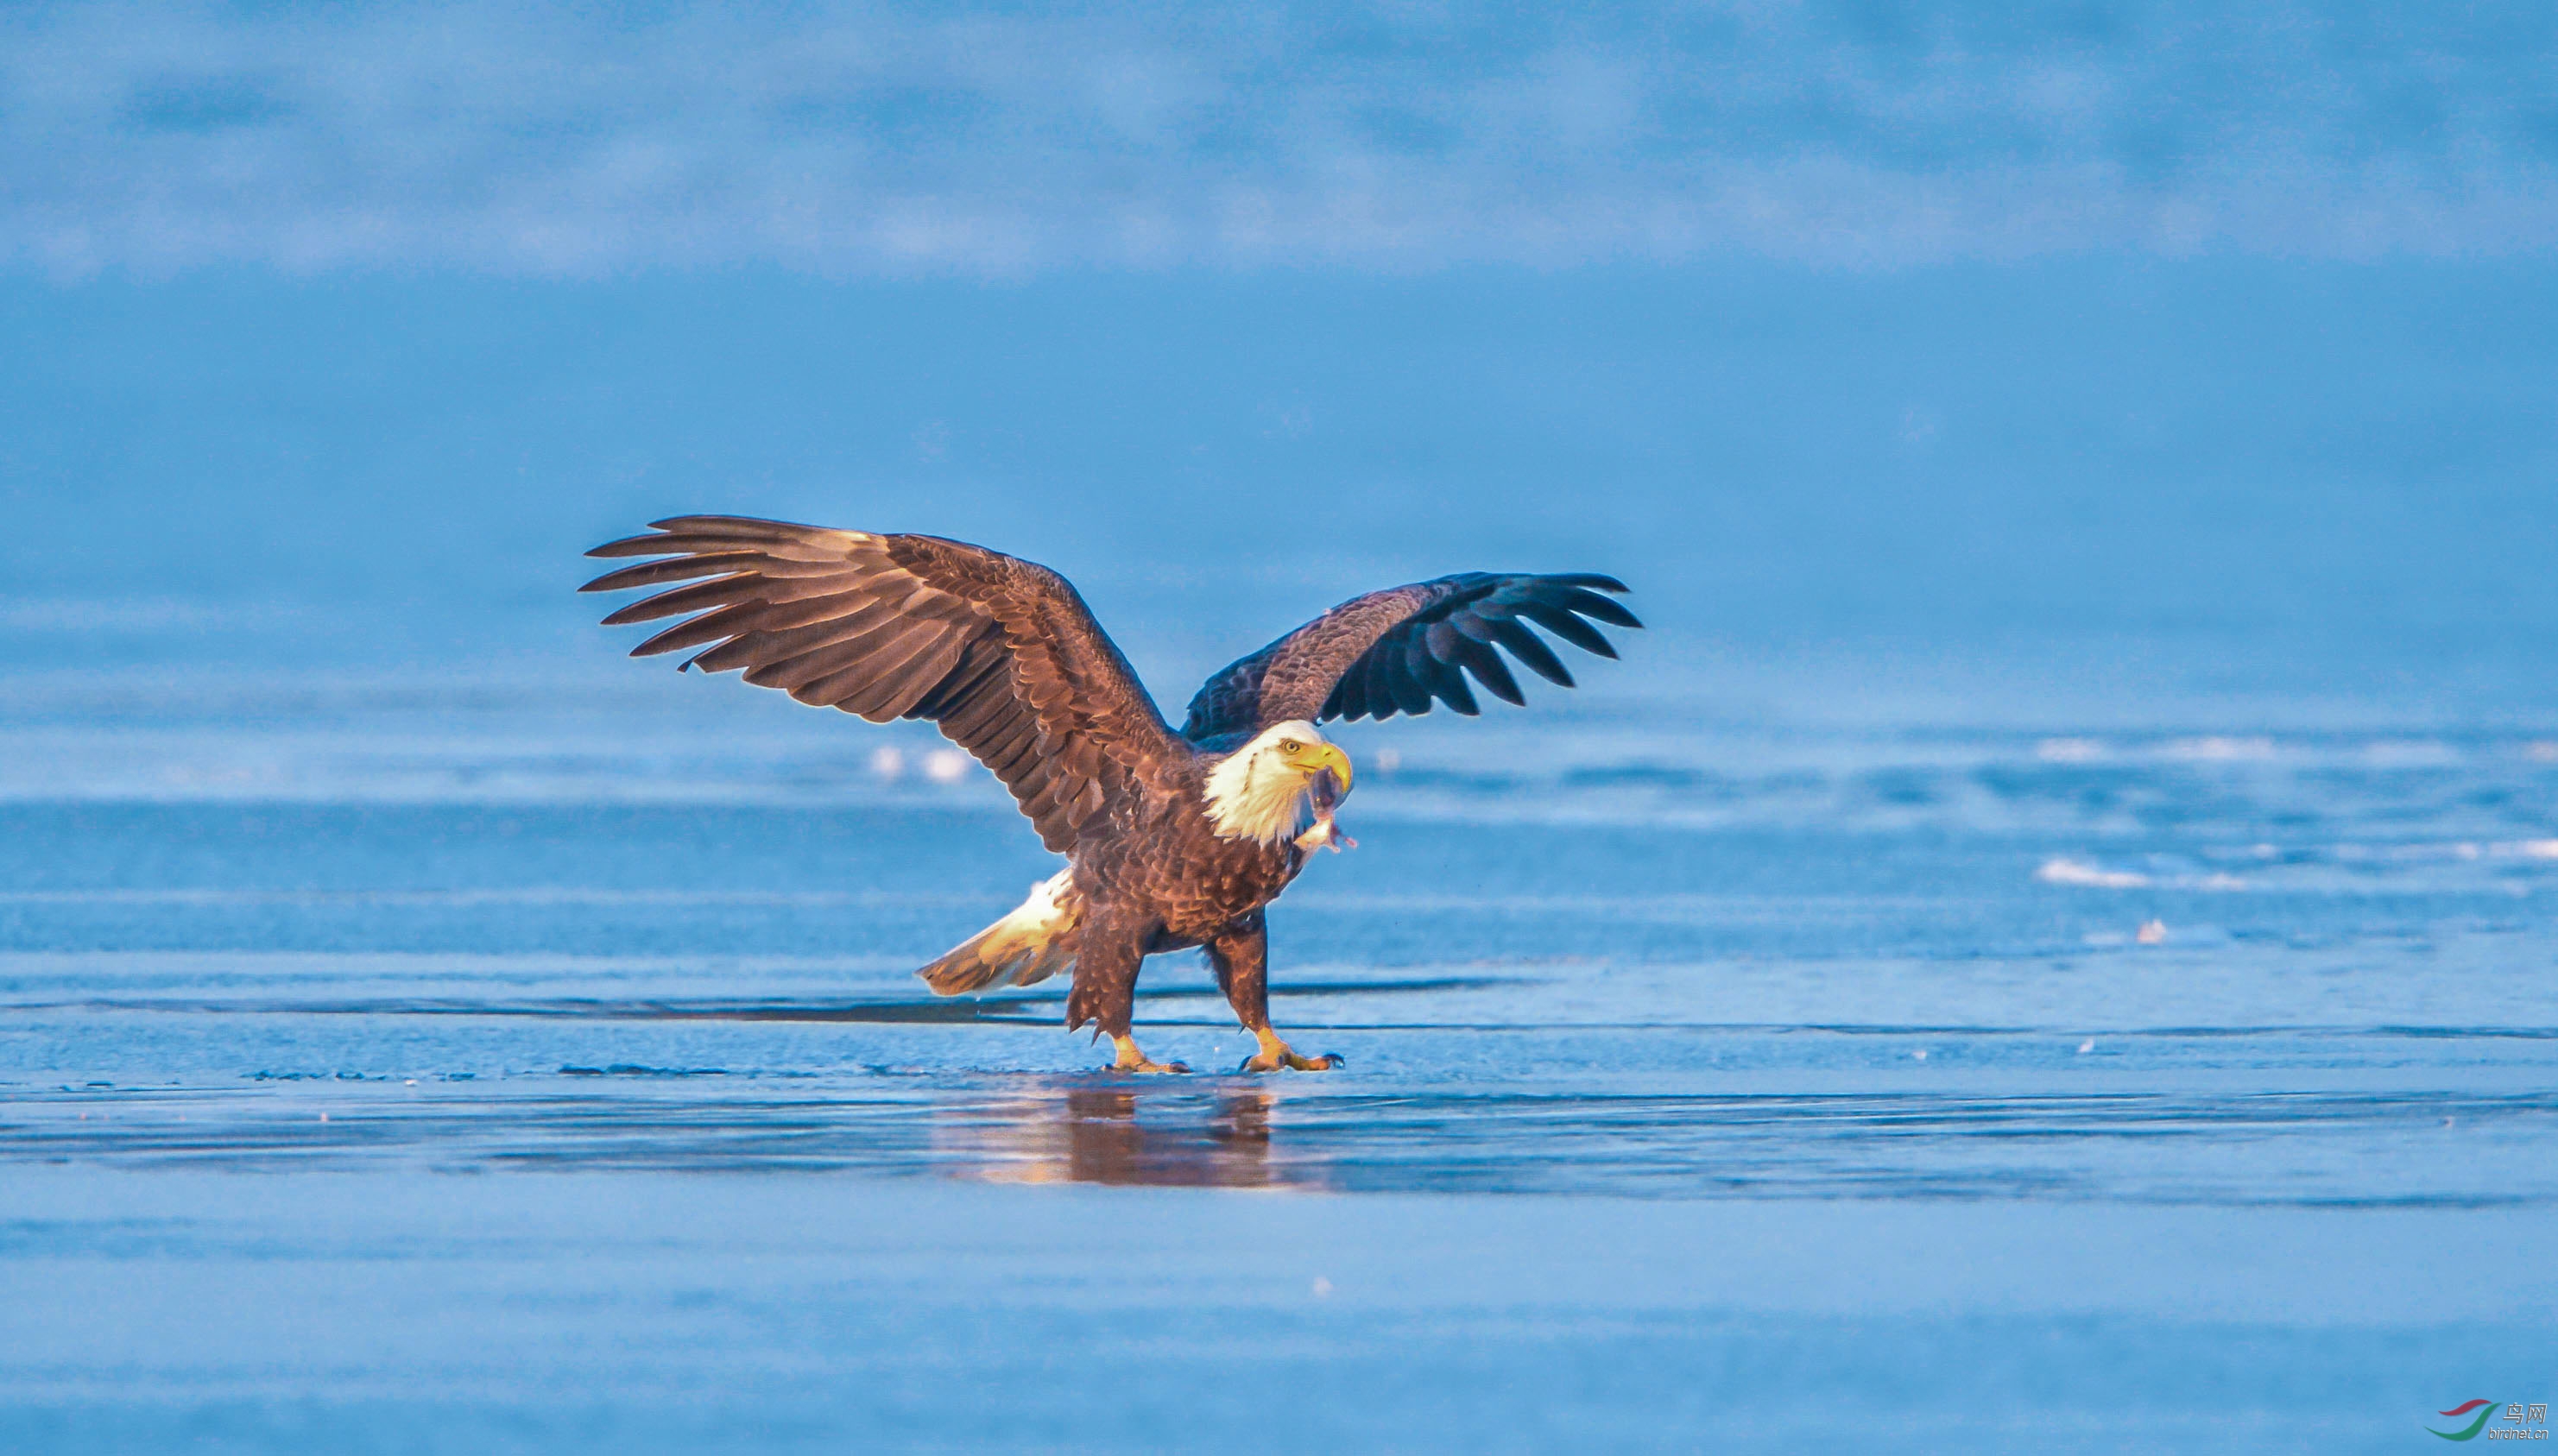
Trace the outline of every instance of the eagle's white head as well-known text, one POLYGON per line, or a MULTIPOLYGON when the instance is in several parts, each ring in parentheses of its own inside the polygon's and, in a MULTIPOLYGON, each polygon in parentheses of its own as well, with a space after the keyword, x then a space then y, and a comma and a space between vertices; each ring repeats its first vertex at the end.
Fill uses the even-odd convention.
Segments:
POLYGON ((1312 722, 1290 721, 1267 728, 1217 762, 1208 771, 1206 794, 1207 811, 1214 831, 1222 838, 1247 838, 1274 845, 1298 834, 1317 775, 1330 771, 1345 795, 1353 781, 1350 760, 1341 748, 1325 739, 1312 722))

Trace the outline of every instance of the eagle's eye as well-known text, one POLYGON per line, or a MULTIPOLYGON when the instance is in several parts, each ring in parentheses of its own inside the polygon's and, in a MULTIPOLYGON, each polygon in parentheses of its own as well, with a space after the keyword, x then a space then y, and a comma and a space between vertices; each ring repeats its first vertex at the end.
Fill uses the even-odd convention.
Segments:
POLYGON ((1278 745, 1280 750, 1287 753, 1295 753, 1301 750, 1303 746, 1299 741, 1292 739, 1283 739, 1278 745))

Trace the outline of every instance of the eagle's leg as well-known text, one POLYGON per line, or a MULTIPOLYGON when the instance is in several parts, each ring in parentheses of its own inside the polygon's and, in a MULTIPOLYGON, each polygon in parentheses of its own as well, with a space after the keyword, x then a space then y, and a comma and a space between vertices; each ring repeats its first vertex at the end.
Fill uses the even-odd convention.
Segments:
POLYGON ((1145 1056, 1131 1034, 1134 990, 1150 928, 1129 929, 1116 918, 1103 913, 1085 921, 1072 986, 1067 999, 1066 1020, 1069 1031, 1091 1022, 1114 1042, 1115 1058, 1110 1070, 1132 1073, 1187 1073, 1190 1069, 1182 1063, 1159 1063, 1145 1056))
POLYGON ((1311 1058, 1299 1055, 1271 1028, 1267 1008, 1267 937, 1265 917, 1257 910, 1232 924, 1207 943, 1207 952, 1218 983, 1244 1028, 1255 1033, 1260 1050, 1237 1069, 1244 1072, 1323 1071, 1344 1065, 1343 1059, 1333 1053, 1311 1058))

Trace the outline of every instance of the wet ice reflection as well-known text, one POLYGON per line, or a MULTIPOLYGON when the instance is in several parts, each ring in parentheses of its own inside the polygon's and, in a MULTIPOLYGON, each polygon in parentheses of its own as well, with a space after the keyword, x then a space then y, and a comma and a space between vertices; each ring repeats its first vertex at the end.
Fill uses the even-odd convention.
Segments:
POLYGON ((934 1108, 932 1145, 936 1160, 955 1175, 995 1182, 1030 1183, 1077 1182, 1116 1185, 1328 1189, 1334 1186, 1320 1152, 1283 1153, 1274 1146, 1273 1125, 1280 1099, 1264 1089, 1228 1090, 1207 1095, 1154 1095, 1136 1088, 1071 1088, 1040 1095, 934 1108))

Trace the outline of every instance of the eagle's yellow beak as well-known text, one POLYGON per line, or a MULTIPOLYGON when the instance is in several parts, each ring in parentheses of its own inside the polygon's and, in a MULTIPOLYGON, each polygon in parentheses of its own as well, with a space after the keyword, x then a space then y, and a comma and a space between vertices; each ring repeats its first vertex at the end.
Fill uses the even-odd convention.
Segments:
POLYGON ((1283 755, 1285 761, 1295 768, 1310 775, 1328 770, 1334 774, 1344 794, 1349 793, 1352 780, 1350 760, 1339 746, 1331 743, 1302 744, 1295 752, 1283 755))

